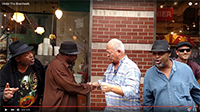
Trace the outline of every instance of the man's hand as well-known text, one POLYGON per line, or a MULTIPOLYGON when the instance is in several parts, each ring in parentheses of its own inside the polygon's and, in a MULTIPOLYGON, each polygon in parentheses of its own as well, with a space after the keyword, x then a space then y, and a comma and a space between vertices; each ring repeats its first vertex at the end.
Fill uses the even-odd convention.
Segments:
POLYGON ((91 87, 93 91, 96 87, 94 85, 93 86, 91 82, 87 82, 87 84, 91 86, 91 87))
POLYGON ((113 86, 108 83, 103 82, 99 83, 101 84, 101 89, 103 92, 107 92, 112 91, 113 86))
POLYGON ((11 88, 9 87, 9 83, 6 83, 6 85, 4 91, 4 96, 3 97, 4 101, 7 101, 12 98, 14 93, 20 89, 18 88, 11 88))

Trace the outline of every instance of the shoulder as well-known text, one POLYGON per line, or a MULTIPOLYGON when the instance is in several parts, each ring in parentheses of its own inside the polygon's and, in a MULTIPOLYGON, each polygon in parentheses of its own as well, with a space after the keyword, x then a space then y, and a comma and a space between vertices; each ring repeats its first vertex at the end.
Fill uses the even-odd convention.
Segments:
POLYGON ((3 71, 7 71, 11 69, 12 67, 13 65, 14 67, 14 62, 13 64, 11 60, 9 60, 8 63, 5 64, 0 70, 3 71))
POLYGON ((137 64, 127 57, 126 58, 123 63, 124 63, 124 66, 125 64, 127 68, 138 68, 139 69, 137 65, 137 64))
POLYGON ((173 64, 178 68, 184 68, 182 67, 190 68, 187 64, 177 61, 173 61, 173 64))
POLYGON ((189 64, 193 65, 198 66, 200 67, 196 62, 190 61, 189 60, 189 64))
POLYGON ((148 69, 147 70, 144 77, 145 79, 149 79, 149 77, 153 77, 151 76, 156 75, 157 71, 156 72, 157 67, 154 65, 148 69))

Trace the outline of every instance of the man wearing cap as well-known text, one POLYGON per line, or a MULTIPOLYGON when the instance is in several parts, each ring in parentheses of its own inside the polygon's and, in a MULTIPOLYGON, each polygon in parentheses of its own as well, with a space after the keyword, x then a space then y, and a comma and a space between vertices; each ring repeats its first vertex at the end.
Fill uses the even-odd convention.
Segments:
POLYGON ((178 58, 174 60, 181 62, 182 62, 188 65, 192 70, 194 74, 196 79, 199 80, 200 78, 200 66, 196 63, 192 61, 189 60, 189 58, 192 52, 192 47, 190 43, 188 42, 179 42, 176 46, 176 53, 178 56, 178 58))
POLYGON ((195 108, 195 103, 199 105, 200 105, 200 88, 194 76, 191 68, 185 64, 177 61, 173 61, 173 60, 169 58, 171 54, 171 53, 168 42, 165 40, 156 40, 153 45, 151 51, 154 65, 146 71, 144 78, 143 99, 144 112, 152 112, 150 111, 157 112, 185 112, 192 111, 197 108, 195 108))
POLYGON ((33 48, 33 46, 29 46, 22 41, 21 40, 17 40, 9 45, 9 49, 12 55, 11 59, 0 69, 0 99, 1 106, 12 106, 10 107, 1 108, 3 109, 0 111, 10 111, 11 107, 15 111, 36 111, 40 108, 36 107, 34 108, 30 106, 38 106, 40 105, 44 89, 44 79, 45 73, 44 68, 40 61, 35 58, 34 57, 31 51, 33 48), (16 110, 12 105, 13 106, 17 106, 16 110), (26 92, 28 88, 29 92, 26 92))
POLYGON ((43 102, 42 112, 76 112, 77 110, 76 105, 77 107, 77 96, 78 94, 85 95, 89 95, 93 88, 91 85, 85 84, 80 84, 76 83, 71 69, 70 70, 70 65, 74 64, 76 59, 79 52, 75 43, 70 41, 66 41, 61 44, 60 50, 59 48, 59 53, 56 57, 48 66, 46 73, 45 82, 45 86, 43 102))
MULTIPOLYGON (((176 53, 178 56, 178 58, 174 60, 177 61, 182 62, 188 65, 192 70, 195 77, 199 84, 200 86, 200 66, 196 63, 190 60, 189 59, 192 52, 192 45, 188 42, 179 42, 176 46, 176 53)), ((198 109, 198 112, 200 112, 200 106, 198 109)))

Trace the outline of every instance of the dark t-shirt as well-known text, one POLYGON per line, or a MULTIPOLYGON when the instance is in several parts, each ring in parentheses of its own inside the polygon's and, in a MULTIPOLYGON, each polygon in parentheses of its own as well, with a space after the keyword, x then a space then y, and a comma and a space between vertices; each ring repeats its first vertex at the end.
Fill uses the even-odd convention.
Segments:
POLYGON ((27 108, 31 106, 33 103, 34 105, 35 100, 37 97, 37 91, 38 79, 36 75, 36 71, 35 73, 32 67, 28 67, 27 71, 24 73, 17 72, 19 73, 20 85, 19 89, 20 93, 20 97, 19 106, 21 106, 23 108, 27 108))

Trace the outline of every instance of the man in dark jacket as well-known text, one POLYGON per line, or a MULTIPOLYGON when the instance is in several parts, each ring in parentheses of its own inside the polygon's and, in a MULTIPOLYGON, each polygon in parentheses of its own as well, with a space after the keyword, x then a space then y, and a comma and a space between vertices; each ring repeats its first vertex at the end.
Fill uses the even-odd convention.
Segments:
POLYGON ((17 40, 9 45, 9 49, 12 55, 11 59, 0 69, 0 95, 1 111, 36 111, 40 108, 38 107, 41 103, 41 101, 44 89, 44 79, 45 73, 43 65, 41 64, 39 60, 35 59, 31 51, 34 48, 31 46, 29 46, 22 41, 21 40, 17 40), (34 107, 31 106, 36 106, 34 107))

